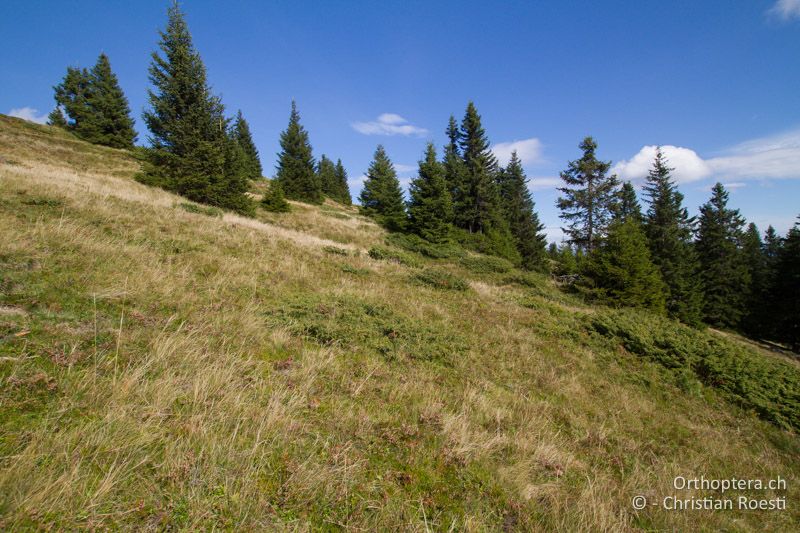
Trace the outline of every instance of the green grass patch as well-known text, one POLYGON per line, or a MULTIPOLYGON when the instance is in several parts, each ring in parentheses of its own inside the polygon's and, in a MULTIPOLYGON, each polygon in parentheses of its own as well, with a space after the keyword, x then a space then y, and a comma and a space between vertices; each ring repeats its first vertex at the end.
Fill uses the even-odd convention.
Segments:
POLYGON ((371 248, 368 252, 369 257, 376 260, 391 262, 411 267, 418 268, 422 266, 421 261, 414 257, 404 252, 394 250, 381 246, 376 246, 371 248))
POLYGON ((469 283, 457 276, 448 272, 442 270, 429 268, 415 274, 413 278, 420 283, 439 289, 445 290, 466 291, 469 287, 469 283))
POLYGON ((346 249, 334 246, 323 246, 323 251, 332 255, 345 256, 349 256, 350 252, 346 249))
POLYGON ((504 273, 508 273, 514 268, 513 264, 503 258, 491 256, 469 256, 461 259, 460 264, 469 271, 480 274, 504 273))
POLYGON ((221 217, 223 213, 221 209, 209 206, 205 206, 197 204, 186 202, 182 202, 176 205, 187 212, 201 214, 212 217, 221 217))
POLYGON ((466 253, 462 247, 456 243, 444 243, 436 244, 429 242, 414 234, 392 233, 387 236, 385 240, 386 244, 400 248, 407 251, 418 253, 423 256, 434 259, 442 259, 463 257, 466 253))
POLYGON ((348 264, 341 266, 341 271, 346 273, 360 276, 364 276, 368 275, 372 272, 368 269, 358 268, 348 264))

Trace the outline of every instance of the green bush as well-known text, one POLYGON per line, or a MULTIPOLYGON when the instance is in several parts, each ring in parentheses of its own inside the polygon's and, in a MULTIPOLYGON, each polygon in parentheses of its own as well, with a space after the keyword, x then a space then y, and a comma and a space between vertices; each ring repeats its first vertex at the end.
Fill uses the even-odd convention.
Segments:
POLYGON ((466 254, 461 246, 455 243, 448 243, 436 244, 429 242, 414 234, 392 233, 387 236, 385 241, 388 245, 395 246, 404 250, 418 253, 426 257, 434 259, 442 259, 458 257, 462 257, 466 254))
POLYGON ((466 281, 448 272, 436 269, 426 269, 414 275, 414 279, 422 283, 438 289, 464 291, 468 289, 469 285, 466 281))
POLYGON ((515 267, 510 262, 499 257, 487 256, 470 256, 462 259, 460 264, 472 272, 480 274, 501 273, 506 273, 511 271, 515 267))
POLYGON ((323 251, 330 254, 335 255, 346 256, 350 255, 349 251, 343 248, 338 247, 334 246, 324 246, 323 251))
POLYGON ((341 267, 341 270, 346 273, 362 276, 368 275, 370 272, 369 270, 365 269, 358 268, 351 265, 346 264, 341 267))
POLYGON ((800 429, 800 368, 779 359, 761 355, 735 343, 658 316, 630 310, 601 312, 590 320, 590 330, 621 344, 630 352, 658 363, 670 371, 677 385, 683 390, 691 391, 695 386, 695 380, 722 393, 725 397, 744 408, 755 412, 762 418, 780 427, 800 429))
POLYGON ((200 214, 213 217, 222 217, 222 210, 218 209, 218 208, 185 202, 182 202, 177 206, 188 212, 200 214))
POLYGON ((368 251, 368 255, 373 259, 396 263, 416 268, 421 266, 421 262, 414 257, 402 252, 379 246, 375 246, 368 251))

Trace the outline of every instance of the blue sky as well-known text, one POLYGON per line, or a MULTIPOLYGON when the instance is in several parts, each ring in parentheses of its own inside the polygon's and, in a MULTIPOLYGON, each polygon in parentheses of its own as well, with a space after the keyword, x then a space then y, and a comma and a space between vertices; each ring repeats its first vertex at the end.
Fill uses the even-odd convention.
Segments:
MULTIPOLYGON (((640 184, 656 145, 665 145, 692 213, 706 199, 715 180, 729 185, 732 204, 764 230, 769 223, 785 233, 800 211, 800 0, 529 2, 330 1, 220 2, 186 0, 183 4, 196 45, 207 65, 209 80, 232 114, 240 107, 251 125, 267 174, 274 168, 280 131, 286 126, 291 98, 295 98, 316 153, 344 160, 355 197, 376 145, 382 142, 407 183, 428 140, 441 147, 449 114, 461 117, 468 100, 474 100, 500 157, 516 147, 523 158, 539 213, 552 239, 559 237, 555 184, 567 161, 579 157, 577 145, 586 134, 597 138, 600 158, 613 161, 620 176, 640 184)), ((165 21, 166 1, 64 1, 4 0, 0 6, 0 31, 6 44, 0 51, 0 70, 3 74, 0 111, 39 120, 53 108, 52 89, 69 66, 91 66, 101 51, 107 53, 130 101, 142 142, 147 140, 140 114, 146 105, 147 67, 165 21)))

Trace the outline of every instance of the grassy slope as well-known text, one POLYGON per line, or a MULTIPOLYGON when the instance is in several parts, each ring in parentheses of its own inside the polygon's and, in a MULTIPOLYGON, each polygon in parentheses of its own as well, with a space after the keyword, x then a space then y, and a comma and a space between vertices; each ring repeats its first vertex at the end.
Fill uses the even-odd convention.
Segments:
POLYGON ((661 367, 607 343, 596 343, 584 324, 597 311, 557 292, 544 277, 531 287, 505 282, 502 274, 478 274, 442 260, 438 266, 470 281, 468 291, 445 291, 421 284, 415 268, 369 258, 364 250, 383 242, 383 232, 348 208, 300 206, 286 217, 259 213, 260 220, 195 213, 179 198, 132 181, 137 162, 125 152, 90 146, 54 129, 0 117, 0 529, 55 527, 314 529, 324 527, 417 530, 622 530, 643 528, 789 530, 798 523, 799 439, 729 404, 708 388, 690 395, 667 379, 661 367), (788 479, 788 512, 632 511, 629 499, 639 493, 656 499, 670 493, 674 475, 788 479))

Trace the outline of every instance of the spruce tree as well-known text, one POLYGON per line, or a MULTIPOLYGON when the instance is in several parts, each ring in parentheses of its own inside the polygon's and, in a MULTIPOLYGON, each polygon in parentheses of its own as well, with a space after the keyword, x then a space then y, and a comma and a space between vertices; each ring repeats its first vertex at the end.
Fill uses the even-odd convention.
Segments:
POLYGON ((315 170, 315 164, 309 139, 308 133, 300 123, 300 116, 297 110, 295 101, 292 101, 289 124, 286 130, 281 133, 280 139, 281 151, 278 155, 278 162, 276 178, 281 184, 287 198, 299 201, 315 204, 321 204, 323 200, 323 194, 321 185, 315 170))
POLYGON ((596 285, 599 298, 612 305, 647 308, 659 312, 663 311, 665 302, 664 287, 657 267, 652 263, 645 236, 640 225, 632 218, 615 220, 609 227, 607 235, 589 257, 585 269, 596 285))
POLYGON ((375 218, 379 223, 391 231, 402 231, 406 226, 406 214, 402 191, 394 167, 382 145, 378 145, 367 173, 367 177, 360 195, 359 200, 364 213, 375 218))
POLYGON ((712 189, 712 198, 700 208, 699 230, 696 246, 701 267, 700 275, 704 296, 703 312, 705 321, 713 325, 723 327, 737 327, 745 310, 747 289, 749 278, 743 255, 740 249, 744 221, 737 210, 728 208, 728 193, 721 184, 717 183, 712 189))
POLYGON ((338 199, 338 187, 335 164, 323 154, 320 158, 317 168, 317 176, 323 193, 331 199, 338 199))
POLYGON ((88 103, 90 110, 90 121, 84 128, 83 137, 91 142, 117 148, 132 149, 137 135, 134 129, 134 122, 131 116, 128 102, 111 67, 109 59, 105 54, 101 53, 95 65, 89 73, 89 81, 88 103))
POLYGON ((267 211, 279 213, 288 212, 291 210, 291 206, 285 199, 284 193, 280 182, 274 179, 270 181, 268 190, 264 195, 261 202, 263 208, 267 210, 267 211))
POLYGON ((196 201, 234 210, 244 214, 252 213, 253 206, 246 194, 247 182, 241 171, 241 153, 231 141, 222 103, 219 98, 213 95, 207 83, 205 66, 194 47, 184 16, 176 2, 169 9, 166 30, 160 33, 161 39, 159 44, 163 57, 154 51, 149 71, 154 90, 148 90, 150 108, 143 115, 150 132, 151 147, 147 152, 149 166, 140 178, 143 182, 164 187, 196 201))
POLYGON ((692 241, 694 220, 683 205, 683 195, 679 192, 672 176, 672 171, 663 153, 659 147, 652 167, 649 172, 644 190, 648 207, 645 219, 645 232, 647 236, 652 260, 658 267, 667 288, 667 311, 670 316, 692 326, 699 326, 702 320, 702 293, 699 280, 699 266, 692 241))
POLYGON ((263 171, 258 151, 253 141, 249 125, 244 118, 241 110, 238 110, 233 127, 234 137, 242 149, 245 155, 247 163, 246 168, 246 174, 249 179, 255 180, 261 178, 263 171))
POLYGON ((340 159, 338 159, 335 167, 336 183, 336 200, 345 205, 352 205, 352 199, 349 188, 347 173, 340 159))
POLYGON ((795 351, 800 351, 800 216, 798 220, 789 231, 778 252, 775 267, 775 281, 771 291, 775 321, 773 337, 774 339, 787 344, 795 351))
POLYGON ((451 114, 446 132, 448 139, 448 143, 445 147, 443 161, 445 179, 450 193, 454 212, 454 224, 465 229, 468 223, 466 215, 468 211, 465 205, 464 190, 464 162, 461 156, 459 145, 460 139, 460 134, 457 123, 455 118, 451 114))
POLYGON ((635 189, 630 181, 625 181, 619 191, 617 206, 615 214, 615 218, 622 221, 632 220, 633 222, 641 224, 643 221, 643 217, 640 205, 638 201, 635 189))
POLYGON ((508 165, 499 173, 498 182, 503 210, 517 249, 522 259, 521 266, 529 270, 540 270, 544 268, 545 260, 546 237, 542 232, 544 225, 540 223, 538 216, 534 209, 534 203, 527 185, 527 179, 517 152, 513 151, 508 165))
POLYGON ((743 259, 748 272, 749 282, 744 313, 741 326, 743 330, 752 336, 758 336, 761 332, 763 324, 765 303, 768 298, 768 266, 764 245, 757 227, 754 223, 749 223, 743 235, 742 242, 743 259))
POLYGON ((513 237, 504 216, 496 180, 499 168, 496 159, 490 148, 489 141, 474 103, 469 102, 463 119, 458 137, 462 161, 462 185, 458 193, 457 214, 456 219, 467 232, 479 235, 477 244, 480 251, 504 257, 514 262, 519 262, 520 258, 515 246, 513 237))
POLYGON ((63 109, 66 116, 67 128, 84 139, 91 131, 89 124, 91 120, 91 110, 89 105, 90 77, 88 70, 68 67, 67 72, 61 83, 53 87, 55 101, 59 110, 63 109))
POLYGON ((65 129, 68 129, 68 123, 59 105, 52 110, 48 116, 48 125, 58 127, 65 129))
POLYGON ((451 198, 444 175, 444 166, 436 159, 436 151, 432 143, 428 143, 425 154, 424 159, 419 162, 418 176, 411 181, 409 192, 410 199, 408 203, 409 229, 430 242, 441 243, 448 240, 450 233, 453 214, 451 198))
POLYGON ((616 175, 608 175, 611 163, 598 160, 596 156, 597 144, 592 137, 586 137, 578 147, 584 152, 580 159, 569 162, 567 170, 563 171, 560 175, 566 186, 557 189, 565 195, 558 198, 557 205, 561 212, 560 217, 568 223, 568 227, 563 229, 572 244, 583 250, 590 251, 595 249, 605 234, 616 208, 619 182, 616 175))

